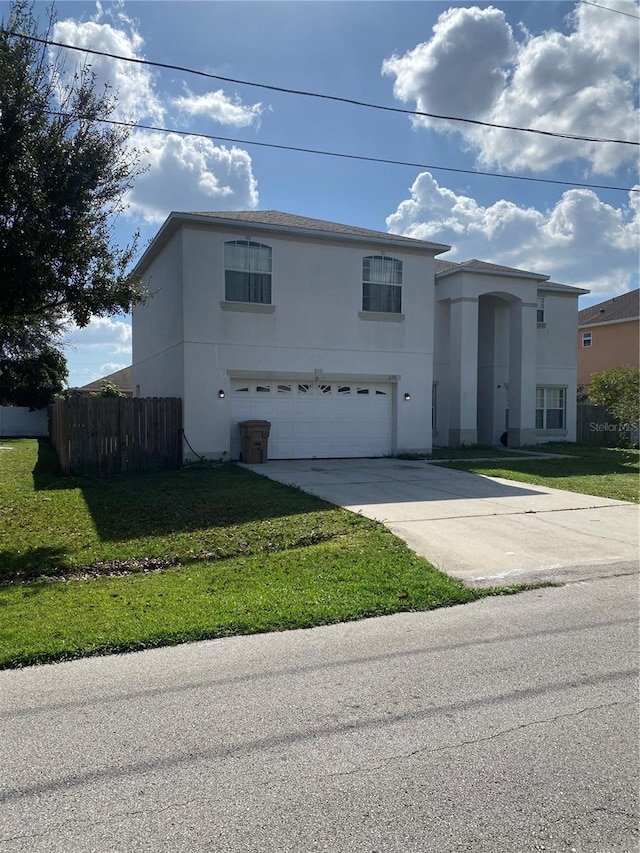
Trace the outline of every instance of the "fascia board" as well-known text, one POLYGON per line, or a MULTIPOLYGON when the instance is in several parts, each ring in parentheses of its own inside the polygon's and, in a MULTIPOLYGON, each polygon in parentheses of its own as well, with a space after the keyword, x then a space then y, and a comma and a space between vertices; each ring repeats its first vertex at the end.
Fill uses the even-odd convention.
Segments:
POLYGON ((615 320, 606 321, 598 322, 590 322, 583 324, 578 324, 578 329, 588 329, 596 327, 600 327, 612 325, 617 325, 623 323, 631 323, 640 321, 640 317, 631 317, 615 320))
POLYGON ((551 276, 531 273, 524 271, 517 271, 509 272, 497 270, 492 270, 475 267, 461 266, 460 268, 443 271, 435 274, 436 281, 448 277, 465 273, 475 275, 482 275, 501 278, 518 278, 542 282, 548 281, 551 276))

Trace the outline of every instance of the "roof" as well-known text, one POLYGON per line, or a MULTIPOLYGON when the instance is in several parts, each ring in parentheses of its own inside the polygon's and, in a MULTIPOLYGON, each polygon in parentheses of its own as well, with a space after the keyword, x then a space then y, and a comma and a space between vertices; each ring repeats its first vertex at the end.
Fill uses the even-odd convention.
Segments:
POLYGON ((506 275, 524 278, 533 278, 539 281, 547 281, 549 276, 520 269, 496 264, 475 259, 471 259, 460 263, 437 259, 435 263, 436 276, 441 277, 457 272, 464 271, 474 272, 484 274, 496 274, 504 276, 506 275))
POLYGON ((640 319, 640 290, 636 289, 579 311, 578 316, 578 322, 579 326, 597 325, 606 323, 640 319))
POLYGON ((135 271, 139 275, 157 255, 166 243, 181 226, 187 224, 213 224, 225 226, 232 230, 245 229, 250 224, 252 231, 278 232, 306 237, 354 242, 377 243, 383 245, 428 252, 432 255, 447 251, 451 248, 448 244, 435 243, 399 235, 272 210, 262 211, 261 210, 241 211, 172 212, 166 220, 136 266, 135 271))
POLYGON ((425 246, 436 247, 442 252, 452 247, 400 235, 369 229, 272 210, 262 211, 253 210, 251 211, 222 211, 191 213, 194 215, 243 223, 260 224, 295 230, 315 231, 326 234, 341 234, 366 238, 370 237, 411 246, 425 246))
POLYGON ((79 390, 84 391, 100 391, 102 381, 109 381, 121 388, 122 391, 132 391, 132 367, 129 366, 82 386, 79 390))
POLYGON ((588 290, 571 286, 548 281, 549 276, 483 261, 472 259, 459 263, 435 258, 435 268, 436 278, 440 279, 456 273, 465 271, 475 273, 507 277, 526 278, 533 279, 538 282, 539 290, 580 295, 588 294, 588 290))
POLYGON ((580 288, 573 286, 548 281, 540 284, 538 290, 554 292, 562 292, 580 295, 585 295, 591 292, 588 289, 580 288))

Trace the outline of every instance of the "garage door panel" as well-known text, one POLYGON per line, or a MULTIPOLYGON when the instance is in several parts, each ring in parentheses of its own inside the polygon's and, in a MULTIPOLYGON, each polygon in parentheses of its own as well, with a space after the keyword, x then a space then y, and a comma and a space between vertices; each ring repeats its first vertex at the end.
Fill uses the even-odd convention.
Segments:
POLYGON ((232 430, 237 430, 237 422, 244 420, 262 419, 270 421, 269 458, 321 458, 387 455, 392 450, 391 391, 393 386, 361 383, 298 383, 263 380, 253 381, 232 382, 231 402, 232 430))

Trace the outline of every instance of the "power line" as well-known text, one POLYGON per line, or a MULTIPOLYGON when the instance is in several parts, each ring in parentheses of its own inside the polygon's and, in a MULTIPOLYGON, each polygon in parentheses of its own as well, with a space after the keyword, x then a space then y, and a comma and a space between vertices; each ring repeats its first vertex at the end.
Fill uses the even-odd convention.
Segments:
POLYGON ((584 136, 501 124, 466 118, 442 115, 371 103, 343 97, 236 79, 181 66, 132 57, 127 57, 111 53, 50 40, 11 31, 10 35, 39 43, 146 66, 176 71, 228 83, 301 96, 343 103, 355 106, 412 116, 425 117, 444 121, 457 122, 492 128, 509 130, 546 136, 595 143, 609 143, 639 146, 640 142, 624 139, 616 139, 584 136))
POLYGON ((606 6, 593 2, 590 0, 579 0, 582 4, 591 6, 627 16, 640 21, 640 17, 624 11, 606 6))
MULTIPOLYGON (((628 192, 640 192, 640 188, 593 184, 523 176, 519 175, 489 172, 441 166, 338 152, 232 138, 214 135, 109 119, 92 119, 91 120, 122 127, 166 133, 172 133, 182 136, 200 138, 215 141, 311 154, 367 162, 404 166, 421 169, 516 180, 573 187, 628 192)), ((81 120, 86 117, 51 111, 52 115, 81 120)))

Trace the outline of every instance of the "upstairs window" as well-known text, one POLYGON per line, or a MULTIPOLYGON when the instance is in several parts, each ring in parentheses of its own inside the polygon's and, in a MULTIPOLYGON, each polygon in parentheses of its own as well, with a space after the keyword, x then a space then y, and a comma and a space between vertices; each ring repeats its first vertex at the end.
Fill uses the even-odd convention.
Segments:
POLYGON ((592 333, 590 332, 584 332, 582 335, 582 346, 585 347, 591 347, 592 343, 592 333))
POLYGON ((401 314, 402 306, 402 262, 393 258, 384 256, 368 256, 363 258, 363 289, 362 310, 372 312, 394 313, 401 314))
POLYGON ((545 323, 545 308, 544 303, 545 301, 543 297, 539 297, 537 300, 537 323, 545 323))
POLYGON ((224 243, 225 283, 225 300, 232 302, 271 304, 271 289, 272 251, 270 247, 256 242, 237 240, 224 243))

